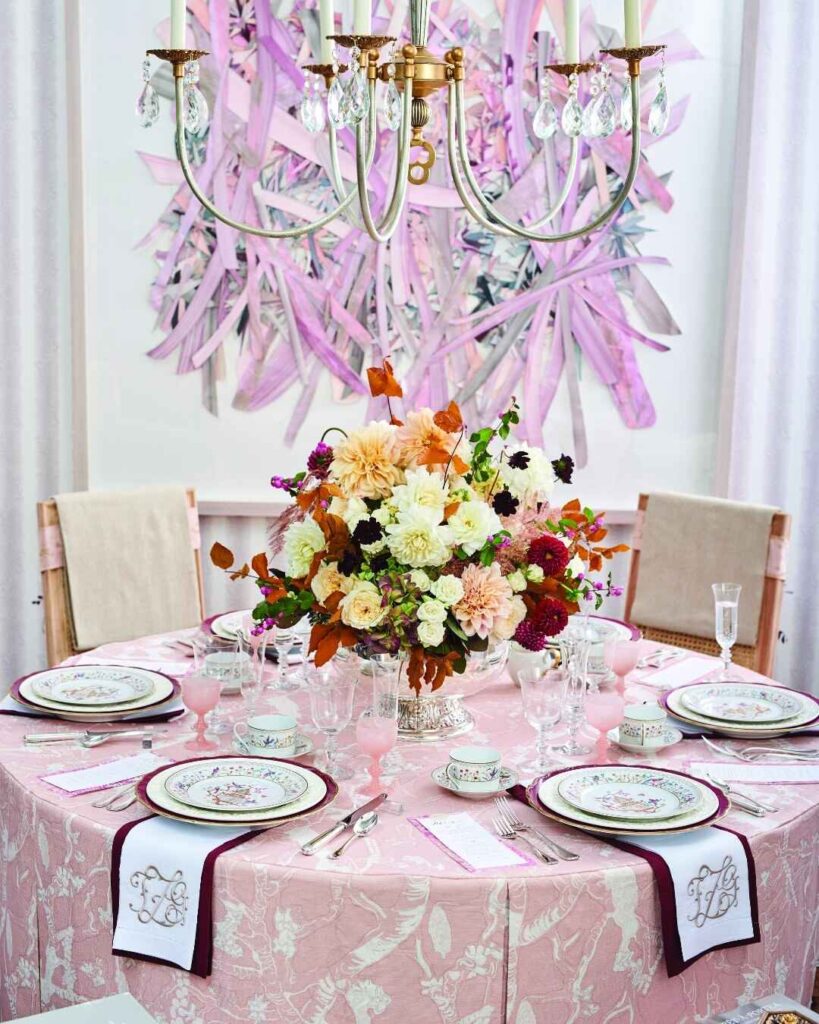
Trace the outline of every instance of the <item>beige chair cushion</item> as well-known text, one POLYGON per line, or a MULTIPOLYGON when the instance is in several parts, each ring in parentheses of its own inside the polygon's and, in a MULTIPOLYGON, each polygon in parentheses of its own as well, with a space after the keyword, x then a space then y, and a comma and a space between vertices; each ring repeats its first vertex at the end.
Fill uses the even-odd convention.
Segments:
POLYGON ((701 637, 714 637, 714 607, 711 583, 732 582, 742 585, 739 607, 738 643, 753 646, 756 642, 772 520, 778 509, 717 499, 667 493, 650 494, 644 520, 636 595, 631 613, 632 620, 638 624, 701 637))
POLYGON ((56 496, 65 556, 65 561, 77 650, 86 650, 99 645, 196 625, 200 617, 196 564, 190 533, 185 489, 174 487, 153 487, 133 491, 113 492, 81 492, 56 496))

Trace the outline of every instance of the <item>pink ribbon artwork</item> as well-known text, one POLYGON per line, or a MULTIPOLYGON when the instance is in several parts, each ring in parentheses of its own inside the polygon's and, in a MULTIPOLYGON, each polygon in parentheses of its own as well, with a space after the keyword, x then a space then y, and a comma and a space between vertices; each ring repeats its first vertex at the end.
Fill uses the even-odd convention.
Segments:
MULTIPOLYGON (((645 428, 655 423, 655 410, 637 362, 640 349, 668 350, 655 336, 674 336, 680 330, 643 268, 668 262, 639 252, 645 233, 644 206, 667 212, 673 203, 667 176, 656 173, 648 163, 654 145, 680 126, 688 99, 675 102, 663 137, 644 133, 644 153, 635 185, 621 213, 600 232, 574 241, 549 246, 492 235, 467 216, 449 179, 445 153, 446 95, 441 92, 431 99, 432 119, 427 134, 439 156, 428 184, 409 187, 409 203, 393 240, 380 246, 349 215, 308 239, 278 242, 241 234, 204 213, 185 185, 175 160, 142 152, 141 158, 157 182, 179 186, 146 239, 158 265, 150 296, 163 338, 148 354, 155 359, 175 358, 176 373, 202 373, 204 405, 216 415, 225 358, 239 348, 233 407, 253 412, 295 388, 300 394, 284 433, 292 445, 326 373, 339 400, 358 399, 368 414, 366 367, 390 359, 401 371, 409 404, 443 408, 453 397, 476 422, 493 419, 516 394, 525 413, 518 434, 538 445, 559 384, 565 376, 572 413, 576 462, 586 462, 581 377, 590 372, 606 385, 626 427, 645 428)), ((280 227, 331 209, 336 202, 326 171, 329 157, 325 135, 308 133, 297 116, 305 82, 301 68, 319 48, 317 6, 300 1, 286 18, 274 19, 269 4, 247 0, 188 0, 190 37, 204 51, 200 82, 213 114, 205 135, 187 138, 197 178, 219 206, 243 221, 280 227)), ((502 0, 490 17, 481 17, 463 0, 439 0, 433 6, 429 47, 436 53, 460 45, 467 54, 467 116, 473 169, 487 195, 503 195, 502 212, 528 223, 546 210, 548 181, 564 180, 570 141, 560 132, 544 144, 533 131, 540 66, 561 56, 562 4, 559 0, 519 0, 513 18, 502 0), (534 32, 545 10, 555 32, 534 32)), ((620 129, 608 137, 581 139, 580 167, 566 204, 552 223, 560 231, 584 224, 606 203, 627 169, 630 138, 620 129)), ((377 212, 385 200, 396 143, 379 112, 379 139, 370 184, 377 212)), ((619 43, 616 32, 598 23, 589 4, 581 17, 581 54, 619 43)), ((700 56, 677 32, 655 39, 665 45, 666 67, 700 56)), ((643 124, 656 89, 658 58, 643 62, 643 124)), ((341 130, 343 176, 354 179, 353 138, 341 130)), ((567 95, 566 79, 552 74, 552 98, 559 110, 567 95)), ((612 61, 615 101, 625 80, 622 62, 612 61)), ((388 33, 389 17, 375 17, 373 31, 388 33)), ((588 83, 581 80, 580 101, 588 100, 588 83)))

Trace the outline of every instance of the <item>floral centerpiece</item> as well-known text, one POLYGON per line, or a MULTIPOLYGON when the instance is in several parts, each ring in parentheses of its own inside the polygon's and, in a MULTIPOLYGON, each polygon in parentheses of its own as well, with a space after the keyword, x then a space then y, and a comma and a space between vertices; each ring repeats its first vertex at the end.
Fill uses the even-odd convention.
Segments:
POLYGON ((327 431, 310 455, 305 470, 290 479, 275 475, 270 483, 295 499, 273 528, 270 555, 285 554, 286 570, 272 569, 264 552, 236 570, 233 553, 218 543, 211 550, 212 561, 237 579, 254 575, 262 597, 253 612, 257 635, 278 626, 291 626, 308 615, 312 626, 309 649, 319 667, 343 648, 406 657, 408 683, 418 694, 425 683, 435 691, 453 674, 465 672, 471 655, 513 638, 529 650, 539 650, 566 626, 568 617, 585 600, 599 607, 604 595, 617 592, 610 578, 593 583, 589 577, 626 546, 605 547, 603 518, 574 499, 558 508, 549 504, 555 482, 571 483, 573 463, 565 454, 551 461, 541 449, 513 441, 511 434, 520 417, 514 400, 496 423, 469 432, 454 401, 444 410, 414 409, 397 419, 392 405, 403 393, 387 362, 368 371, 371 393, 386 398, 388 418, 347 434, 334 427, 327 431), (331 446, 326 440, 334 430, 341 438, 331 446))

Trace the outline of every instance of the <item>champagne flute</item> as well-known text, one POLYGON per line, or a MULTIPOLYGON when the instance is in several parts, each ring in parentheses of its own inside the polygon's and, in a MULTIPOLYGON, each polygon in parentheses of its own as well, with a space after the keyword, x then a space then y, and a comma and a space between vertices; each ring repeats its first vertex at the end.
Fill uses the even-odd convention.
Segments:
POLYGON ((309 695, 312 719, 314 724, 326 736, 325 745, 326 771, 337 780, 344 781, 354 777, 351 769, 338 763, 337 737, 340 732, 349 725, 352 718, 353 700, 357 681, 354 675, 345 675, 327 665, 318 668, 308 664, 306 671, 309 687, 309 695))
POLYGON ((738 605, 741 589, 741 585, 730 583, 711 584, 715 603, 715 637, 721 651, 722 668, 714 678, 718 681, 730 681, 737 678, 731 671, 732 656, 731 650, 737 639, 738 625, 738 605))
POLYGON ((254 635, 252 626, 245 623, 239 635, 238 650, 240 661, 237 667, 241 673, 240 681, 241 691, 245 704, 245 709, 250 716, 258 711, 258 699, 264 677, 266 642, 266 634, 254 635))
POLYGON ((198 674, 195 670, 181 678, 181 695, 185 706, 197 716, 194 738, 186 742, 185 748, 195 750, 212 750, 217 748, 217 744, 205 736, 207 726, 205 715, 216 707, 219 700, 223 681, 218 676, 198 674))
POLYGON ((569 756, 581 756, 590 753, 590 748, 577 743, 577 733, 585 717, 584 708, 587 685, 587 667, 590 644, 587 639, 561 638, 559 642, 561 653, 561 663, 565 670, 566 684, 564 694, 564 715, 569 729, 569 741, 558 750, 569 756))
POLYGON ((546 664, 524 668, 519 674, 525 719, 537 732, 537 757, 534 763, 534 771, 541 775, 550 769, 550 760, 548 754, 547 733, 560 719, 566 683, 566 671, 561 668, 549 668, 546 664))

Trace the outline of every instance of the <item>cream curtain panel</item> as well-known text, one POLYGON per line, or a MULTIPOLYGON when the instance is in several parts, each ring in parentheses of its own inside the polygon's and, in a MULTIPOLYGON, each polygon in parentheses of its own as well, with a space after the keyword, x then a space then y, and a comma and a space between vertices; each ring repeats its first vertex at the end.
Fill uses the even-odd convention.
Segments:
POLYGON ((35 501, 71 487, 69 249, 65 50, 63 4, 54 0, 29 0, 2 4, 3 22, 0 34, 0 65, 3 69, 3 109, 0 124, 0 600, 0 694, 19 674, 43 666, 42 611, 36 602, 40 593, 35 501))
POLYGON ((785 640, 778 652, 776 674, 783 683, 819 692, 819 312, 819 78, 816 61, 819 44, 819 5, 813 0, 746 0, 742 59, 726 333, 720 455, 720 474, 725 495, 736 500, 775 504, 794 516, 782 625, 785 640))

